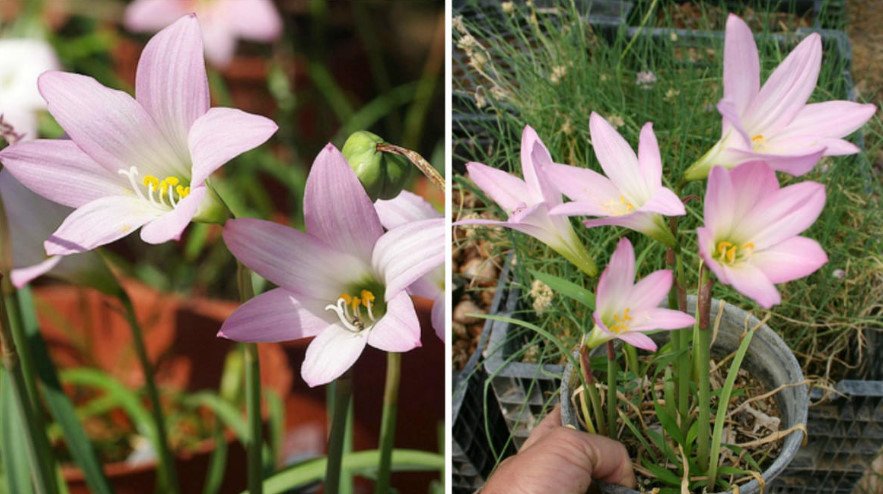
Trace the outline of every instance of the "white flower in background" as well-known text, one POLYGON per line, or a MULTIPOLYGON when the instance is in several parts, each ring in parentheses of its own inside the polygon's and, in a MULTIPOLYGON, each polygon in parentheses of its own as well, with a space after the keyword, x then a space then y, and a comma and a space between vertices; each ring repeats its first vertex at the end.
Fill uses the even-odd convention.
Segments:
POLYGON ((644 89, 650 89, 657 81, 657 77, 653 72, 649 71, 643 71, 637 73, 636 78, 636 84, 640 87, 644 89))
POLYGON ((41 39, 0 39, 0 109, 4 122, 12 126, 16 134, 25 139, 37 138, 37 112, 47 107, 37 88, 37 78, 45 71, 59 69, 59 64, 56 56, 50 45, 41 39))

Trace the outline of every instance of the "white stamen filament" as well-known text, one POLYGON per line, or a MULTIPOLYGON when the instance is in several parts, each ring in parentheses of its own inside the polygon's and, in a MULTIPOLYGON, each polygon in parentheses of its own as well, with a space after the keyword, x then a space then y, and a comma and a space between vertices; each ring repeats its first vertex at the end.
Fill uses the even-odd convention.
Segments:
POLYGON ((347 331, 357 334, 371 329, 376 322, 370 307, 368 309, 368 316, 370 320, 370 324, 366 324, 367 321, 361 320, 359 311, 354 311, 355 313, 351 315, 346 307, 347 305, 346 301, 342 297, 337 300, 336 304, 330 304, 323 308, 327 311, 332 311, 336 313, 341 323, 347 331))
POLYGON ((119 175, 125 175, 128 179, 132 188, 140 199, 145 199, 145 198, 137 184, 135 180, 139 173, 136 167, 132 166, 129 170, 118 170, 119 175))

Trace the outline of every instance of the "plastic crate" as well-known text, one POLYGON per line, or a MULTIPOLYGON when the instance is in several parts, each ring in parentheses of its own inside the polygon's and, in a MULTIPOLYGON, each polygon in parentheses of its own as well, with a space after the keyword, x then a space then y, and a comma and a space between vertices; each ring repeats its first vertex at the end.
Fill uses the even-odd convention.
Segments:
MULTIPOLYGON (((770 494, 850 494, 876 457, 883 452, 883 381, 869 381, 843 380, 834 387, 840 395, 832 400, 809 408, 808 443, 803 447, 784 473, 771 484, 769 490, 770 494)), ((813 399, 821 399, 821 393, 816 390, 813 399)))
MULTIPOLYGON (((845 0, 765 0, 761 2, 757 0, 662 0, 668 3, 703 3, 707 5, 725 5, 729 10, 733 10, 754 5, 772 6, 777 12, 793 12, 801 16, 807 14, 811 16, 812 26, 817 29, 843 29, 846 24, 846 15, 845 0)), ((633 26, 639 25, 651 5, 653 0, 637 0, 628 17, 628 25, 633 26)))

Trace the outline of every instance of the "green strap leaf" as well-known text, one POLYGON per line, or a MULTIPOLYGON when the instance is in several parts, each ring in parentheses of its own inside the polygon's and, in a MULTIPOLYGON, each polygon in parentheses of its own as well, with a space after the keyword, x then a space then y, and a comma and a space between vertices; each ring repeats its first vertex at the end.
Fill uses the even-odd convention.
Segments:
POLYGON ((593 311, 595 307, 595 298, 592 292, 568 280, 535 270, 529 270, 533 277, 548 285, 553 291, 569 298, 587 307, 593 311))
POLYGON ((5 370, 0 369, 0 456, 2 456, 4 471, 9 492, 13 493, 32 494, 33 490, 30 476, 31 472, 28 455, 22 453, 21 449, 27 440, 23 432, 25 427, 21 417, 15 405, 15 399, 12 393, 11 384, 8 374, 5 370))

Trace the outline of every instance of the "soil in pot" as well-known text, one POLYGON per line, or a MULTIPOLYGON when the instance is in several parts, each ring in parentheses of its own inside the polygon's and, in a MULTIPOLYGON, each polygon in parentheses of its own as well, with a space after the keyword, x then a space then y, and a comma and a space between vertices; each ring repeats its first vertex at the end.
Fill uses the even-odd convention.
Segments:
MULTIPOLYGON (((800 446, 807 418, 808 397, 802 374, 796 360, 779 337, 767 325, 761 325, 755 332, 740 371, 729 404, 722 441, 719 477, 727 481, 730 486, 738 485, 740 494, 758 493, 760 477, 768 483, 787 466, 800 446)), ((682 457, 677 445, 666 430, 664 374, 639 378, 632 372, 624 371, 622 353, 617 351, 620 363, 618 408, 641 433, 643 441, 619 420, 618 439, 626 445, 632 457, 641 492, 650 492, 654 487, 680 491, 682 457)), ((717 410, 716 394, 724 382, 734 354, 745 328, 760 324, 756 318, 734 306, 726 306, 712 348, 712 411, 717 410)), ((562 384, 562 396, 576 397, 575 389, 580 383, 578 369, 568 365, 562 384)), ((578 426, 573 399, 562 401, 563 423, 578 426)), ((599 383, 605 382, 606 356, 593 359, 594 376, 599 383)), ((669 333, 662 332, 652 336, 661 347, 655 358, 665 358, 669 333)), ((621 494, 637 492, 617 486, 603 486, 602 492, 621 494)), ((699 478, 691 477, 693 492, 699 492, 704 484, 699 478)), ((721 307, 715 300, 712 310, 712 322, 721 307)), ((645 356, 638 360, 648 361, 652 356, 645 356)), ((602 386, 601 396, 605 395, 606 387, 602 386)))

